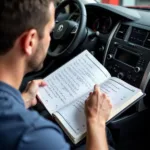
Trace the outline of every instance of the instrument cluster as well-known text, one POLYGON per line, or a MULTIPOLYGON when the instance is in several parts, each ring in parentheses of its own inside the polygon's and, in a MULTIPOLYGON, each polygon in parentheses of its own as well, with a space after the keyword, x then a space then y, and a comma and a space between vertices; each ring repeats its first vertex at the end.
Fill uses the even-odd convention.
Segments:
POLYGON ((98 31, 103 34, 109 34, 113 26, 113 21, 112 17, 106 14, 99 14, 99 15, 94 13, 90 13, 88 14, 87 23, 87 27, 88 27, 94 31, 94 32, 98 31))

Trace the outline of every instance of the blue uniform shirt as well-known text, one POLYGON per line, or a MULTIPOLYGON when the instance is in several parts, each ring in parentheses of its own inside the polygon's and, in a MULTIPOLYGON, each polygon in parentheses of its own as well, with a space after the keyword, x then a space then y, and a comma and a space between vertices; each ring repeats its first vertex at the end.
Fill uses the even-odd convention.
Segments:
POLYGON ((6 150, 10 149, 11 150, 15 149, 20 150, 68 150, 69 146, 66 142, 60 129, 60 128, 53 123, 43 118, 37 113, 33 111, 29 110, 26 109, 22 98, 20 92, 8 85, 2 82, 0 82, 0 150, 6 150))

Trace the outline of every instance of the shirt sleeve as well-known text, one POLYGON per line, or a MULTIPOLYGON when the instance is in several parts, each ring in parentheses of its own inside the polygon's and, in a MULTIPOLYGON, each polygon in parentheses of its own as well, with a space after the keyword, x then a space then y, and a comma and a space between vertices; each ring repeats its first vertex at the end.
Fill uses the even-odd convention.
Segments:
POLYGON ((40 119, 41 121, 36 122, 36 124, 31 127, 33 128, 27 129, 29 130, 25 132, 21 138, 18 148, 18 150, 35 150, 33 149, 40 150, 69 150, 70 148, 69 144, 66 141, 64 137, 64 136, 59 128, 54 124, 47 121, 43 119, 40 119), (37 123, 40 122, 43 121, 45 122, 42 122, 42 125, 37 123), (44 123, 47 122, 49 123, 44 123))

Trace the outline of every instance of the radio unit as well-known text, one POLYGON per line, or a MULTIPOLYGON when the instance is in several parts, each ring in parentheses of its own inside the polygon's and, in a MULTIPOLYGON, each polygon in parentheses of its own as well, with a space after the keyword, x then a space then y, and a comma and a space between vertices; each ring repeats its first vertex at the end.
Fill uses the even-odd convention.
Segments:
POLYGON ((127 45, 119 45, 119 43, 116 47, 116 42, 110 46, 110 47, 107 54, 105 62, 105 66, 111 74, 113 76, 120 78, 134 86, 139 87, 143 77, 145 71, 149 61, 150 51, 150 50, 142 49, 139 47, 135 47, 125 44, 127 45))

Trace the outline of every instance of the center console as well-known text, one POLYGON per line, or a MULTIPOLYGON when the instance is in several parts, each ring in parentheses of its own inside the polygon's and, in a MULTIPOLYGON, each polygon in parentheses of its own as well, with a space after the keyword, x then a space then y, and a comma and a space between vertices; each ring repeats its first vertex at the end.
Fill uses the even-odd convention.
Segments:
MULTIPOLYGON (((138 128, 142 129, 141 125, 144 129, 146 124, 147 119, 145 119, 144 115, 149 115, 147 111, 143 116, 143 110, 147 110, 143 107, 147 107, 150 99, 149 89, 150 85, 150 31, 150 27, 137 24, 127 23, 123 23, 125 24, 120 24, 114 32, 110 37, 106 51, 104 62, 104 65, 108 70, 112 76, 120 78, 130 84, 136 87, 140 88, 146 93, 146 97, 140 101, 124 114, 123 114, 109 124, 109 128, 112 132, 112 134, 116 136, 116 139, 122 139, 121 135, 123 135, 123 139, 128 139, 130 134, 128 133, 133 133, 133 128, 135 131, 134 133, 140 129, 138 128), (129 132, 125 129, 130 128, 129 132)), ((131 134, 132 137, 135 134, 131 134)), ((135 136, 136 138, 136 133, 135 136)))
POLYGON ((150 32, 149 34, 150 28, 149 30, 147 26, 145 29, 139 27, 141 26, 136 24, 134 25, 126 24, 122 24, 120 25, 119 25, 117 30, 113 36, 107 51, 104 63, 105 66, 111 74, 112 76, 117 77, 129 83, 134 86, 139 87, 141 83, 146 69, 150 60, 150 32))

